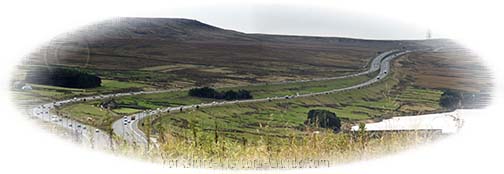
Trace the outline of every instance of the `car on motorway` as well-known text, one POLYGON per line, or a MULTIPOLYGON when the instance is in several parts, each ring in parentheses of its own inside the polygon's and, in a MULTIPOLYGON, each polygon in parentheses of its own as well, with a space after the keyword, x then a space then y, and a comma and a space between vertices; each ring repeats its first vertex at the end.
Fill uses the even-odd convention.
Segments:
POLYGON ((95 132, 98 133, 101 131, 99 129, 95 129, 95 132))
MULTIPOLYGON (((130 118, 127 116, 123 116, 124 120, 123 121, 123 125, 126 125, 132 122, 135 122, 132 120, 139 119, 143 119, 146 117, 144 116, 149 116, 148 113, 152 114, 159 113, 160 109, 158 108, 157 107, 157 111, 145 110, 147 111, 136 114, 130 118)), ((189 110, 194 107, 198 108, 201 106, 207 106, 215 104, 236 103, 240 103, 243 101, 233 100, 235 101, 230 101, 218 102, 214 101, 210 104, 206 104, 202 103, 201 105, 197 105, 181 106, 180 108, 174 107, 174 111, 178 110, 179 108, 181 112, 183 110, 189 110)), ((330 94, 341 91, 347 91, 345 90, 332 90, 330 91, 304 94, 302 95, 303 97, 308 96, 317 96, 325 94, 330 94)), ((362 85, 358 85, 350 86, 348 90, 357 88, 359 89, 364 87, 365 86, 377 81, 377 80, 372 80, 368 83, 363 83, 362 85)), ((296 98, 301 95, 298 93, 291 95, 284 95, 285 99, 292 99, 296 98)), ((271 98, 269 97, 265 100, 269 101, 280 99, 282 99, 282 95, 277 97, 273 97, 271 98)), ((379 79, 384 77, 387 75, 380 74, 377 76, 378 81, 379 79)), ((389 70, 387 66, 383 66, 384 70, 388 70, 389 70)), ((165 112, 169 112, 171 108, 167 108, 165 112)), ((61 116, 69 120, 68 122, 72 121, 67 117, 61 116)), ((39 112, 41 111, 44 112, 45 108, 44 110, 34 110, 39 112)), ((255 99, 255 100, 260 101, 265 101, 260 99, 255 99)), ((99 131, 97 128, 95 131, 97 134, 99 131)), ((375 72, 380 70, 376 69, 372 71, 375 72)), ((120 118, 116 121, 120 123, 120 118)), ((92 131, 93 127, 90 127, 90 131, 92 131)), ((382 72, 386 74, 388 72, 386 71, 382 72)), ((380 66, 378 65, 372 65, 378 67, 380 66)), ((141 122, 142 126, 145 124, 141 122)), ((69 127, 72 127, 71 123, 69 127)), ((86 129, 84 126, 82 129, 86 129)), ((80 100, 84 100, 82 99, 77 99, 80 100)), ((348 77, 352 77, 354 76, 350 76, 348 77)), ((110 96, 109 94, 107 97, 110 96)), ((63 125, 62 123, 59 124, 63 125)), ((105 133, 108 134, 108 132, 105 133)))

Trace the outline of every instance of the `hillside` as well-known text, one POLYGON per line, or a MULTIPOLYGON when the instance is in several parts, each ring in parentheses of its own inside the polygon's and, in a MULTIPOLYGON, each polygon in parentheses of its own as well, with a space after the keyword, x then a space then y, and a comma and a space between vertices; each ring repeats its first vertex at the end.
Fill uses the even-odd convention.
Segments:
MULTIPOLYGON (((293 36, 282 35, 250 34, 220 28, 194 20, 170 18, 116 18, 87 26, 75 31, 56 37, 45 45, 41 46, 39 50, 29 55, 26 64, 33 65, 67 66, 80 68, 96 74, 106 79, 112 79, 122 81, 135 81, 156 86, 169 87, 175 87, 211 85, 237 85, 253 83, 305 79, 323 77, 330 77, 362 71, 367 68, 369 62, 378 52, 403 46, 410 47, 432 45, 432 43, 422 44, 426 41, 387 41, 329 37, 293 36)), ((437 40, 428 42, 442 43, 437 40)))
POLYGON ((193 77, 183 77, 191 81, 207 77, 232 81, 276 81, 281 80, 332 76, 364 70, 372 57, 379 51, 387 50, 397 45, 396 41, 380 41, 338 38, 249 34, 218 28, 195 20, 162 18, 119 18, 91 25, 65 35, 57 37, 39 50, 29 56, 28 64, 42 64, 72 66, 103 70, 145 70, 166 73, 176 76, 183 76, 190 72, 193 77))

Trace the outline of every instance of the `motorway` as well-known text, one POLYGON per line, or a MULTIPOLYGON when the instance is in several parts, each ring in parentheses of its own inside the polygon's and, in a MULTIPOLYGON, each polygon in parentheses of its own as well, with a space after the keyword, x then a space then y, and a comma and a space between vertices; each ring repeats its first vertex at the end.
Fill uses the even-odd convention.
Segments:
MULTIPOLYGON (((122 136, 127 142, 135 144, 148 144, 148 139, 144 133, 138 127, 139 120, 145 119, 150 116, 157 115, 161 113, 168 113, 179 112, 182 110, 187 110, 199 108, 204 108, 216 106, 228 105, 241 103, 264 102, 279 100, 285 100, 294 98, 315 96, 319 95, 323 95, 355 89, 357 89, 368 86, 381 80, 387 76, 390 69, 390 61, 397 57, 412 52, 408 50, 396 50, 394 49, 377 55, 372 61, 368 70, 363 72, 344 76, 320 79, 313 79, 316 80, 329 80, 346 78, 358 76, 372 73, 378 70, 380 70, 377 76, 363 83, 357 84, 353 86, 314 93, 310 93, 298 95, 286 96, 281 96, 266 98, 244 100, 226 101, 207 103, 197 104, 159 109, 142 112, 125 117, 124 119, 115 121, 112 126, 113 129, 116 134, 122 136), (134 116, 135 120, 131 120, 134 116)), ((302 80, 301 82, 306 82, 306 80, 302 80)))
MULTIPOLYGON (((156 110, 149 110, 128 116, 115 121, 112 125, 113 133, 119 136, 129 143, 139 145, 146 145, 148 141, 146 136, 138 127, 139 120, 162 113, 192 109, 226 105, 242 103, 261 102, 266 102, 276 100, 286 100, 299 97, 307 97, 328 94, 366 87, 383 79, 389 74, 390 68, 390 61, 399 56, 412 52, 412 50, 404 50, 394 49, 382 53, 373 58, 369 66, 369 70, 353 74, 341 76, 325 78, 321 78, 306 80, 290 81, 270 83, 261 83, 253 85, 272 84, 280 84, 304 82, 315 81, 340 79, 369 74, 374 72, 380 70, 378 74, 373 78, 363 83, 348 87, 319 92, 288 96, 279 96, 275 97, 245 100, 225 101, 190 105, 164 108, 159 108, 156 110), (137 119, 132 120, 133 116, 137 119)), ((75 133, 77 137, 80 137, 86 140, 80 140, 93 144, 102 146, 105 148, 109 147, 114 149, 114 145, 109 134, 89 125, 85 125, 67 117, 51 113, 51 110, 58 106, 79 102, 95 100, 99 100, 116 97, 146 94, 151 94, 187 90, 189 89, 172 89, 170 90, 146 91, 109 94, 100 95, 76 98, 53 102, 39 105, 31 109, 30 115, 39 119, 59 125, 75 133)))

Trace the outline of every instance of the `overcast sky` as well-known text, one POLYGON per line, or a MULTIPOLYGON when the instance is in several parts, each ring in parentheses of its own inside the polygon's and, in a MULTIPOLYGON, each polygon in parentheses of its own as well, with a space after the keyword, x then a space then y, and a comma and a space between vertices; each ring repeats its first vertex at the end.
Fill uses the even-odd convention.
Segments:
POLYGON ((204 5, 176 8, 169 8, 166 10, 153 12, 146 16, 153 17, 175 17, 196 19, 202 22, 226 29, 230 29, 248 33, 260 33, 277 34, 300 35, 330 36, 375 39, 426 39, 427 27, 413 26, 414 21, 398 21, 374 15, 340 11, 332 9, 320 7, 281 5, 230 5, 204 5))

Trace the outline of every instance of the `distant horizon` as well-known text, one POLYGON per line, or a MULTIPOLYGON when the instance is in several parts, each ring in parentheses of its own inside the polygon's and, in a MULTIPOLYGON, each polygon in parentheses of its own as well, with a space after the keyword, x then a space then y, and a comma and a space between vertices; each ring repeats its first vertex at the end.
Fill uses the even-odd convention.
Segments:
POLYGON ((397 38, 393 39, 379 38, 369 38, 357 37, 349 36, 331 35, 327 35, 305 34, 288 33, 282 32, 276 33, 254 32, 246 32, 241 30, 221 27, 222 26, 216 25, 215 25, 211 23, 194 18, 180 17, 162 17, 136 16, 119 16, 115 18, 135 18, 156 19, 177 19, 192 20, 196 21, 215 27, 226 30, 229 30, 239 32, 246 34, 268 35, 294 36, 309 37, 315 37, 336 38, 343 38, 361 40, 373 40, 380 41, 378 40, 393 41, 402 41, 400 40, 408 41, 429 40, 449 40, 449 38, 437 37, 432 37, 429 39, 425 37, 423 38, 402 38, 404 39, 397 38))
MULTIPOLYGON (((423 40, 427 39, 427 33, 430 29, 424 26, 415 26, 412 22, 400 21, 373 15, 339 11, 333 11, 318 7, 305 7, 285 5, 275 5, 263 6, 259 5, 251 6, 221 5, 222 6, 203 5, 203 6, 188 8, 175 8, 158 12, 153 12, 148 15, 134 16, 121 16, 125 17, 169 18, 181 18, 198 20, 204 23, 226 29, 238 31, 251 34, 264 34, 287 35, 305 36, 328 37, 340 37, 371 40, 423 40)), ((438 34, 432 31, 432 35, 431 39, 444 39, 445 37, 437 35, 438 34)))

